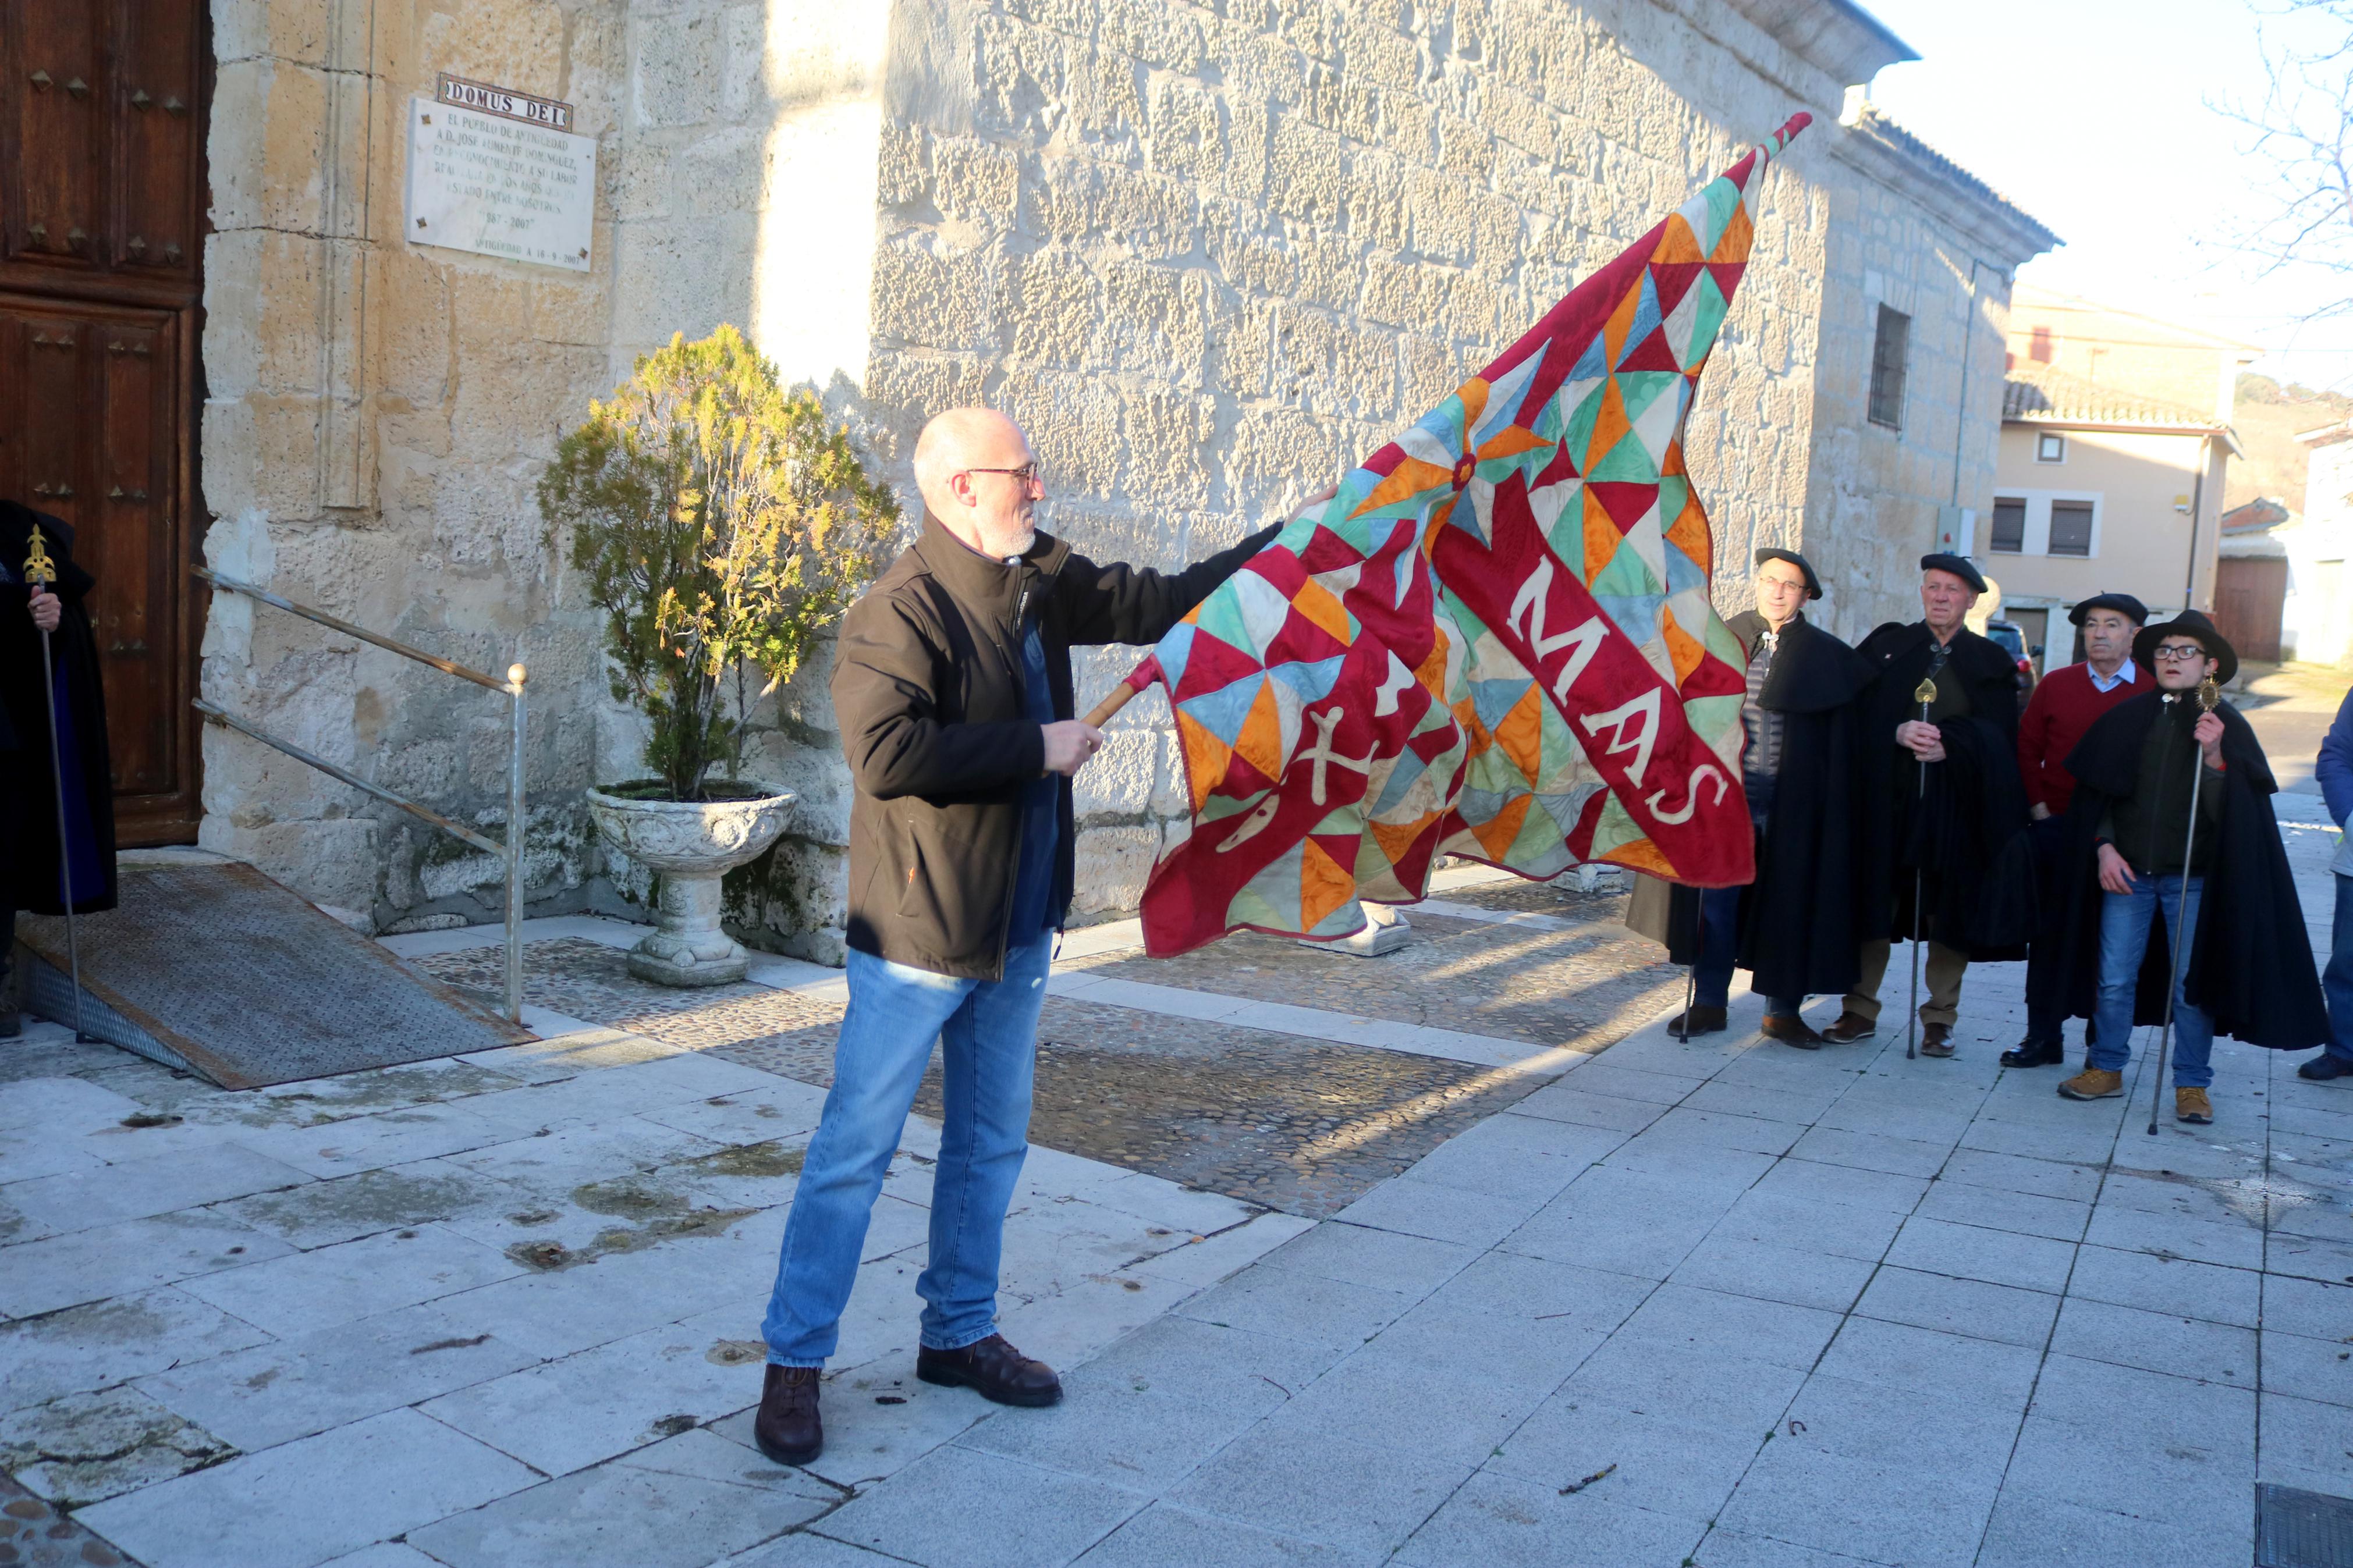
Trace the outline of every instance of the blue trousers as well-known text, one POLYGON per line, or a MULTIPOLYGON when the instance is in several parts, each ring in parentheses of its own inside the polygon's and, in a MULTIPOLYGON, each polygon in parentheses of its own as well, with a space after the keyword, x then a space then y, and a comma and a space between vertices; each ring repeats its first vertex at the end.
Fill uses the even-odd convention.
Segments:
POLYGON ((2353 1062, 2353 877, 2334 876, 2336 901, 2332 930, 2332 953, 2324 972, 2322 982, 2333 1036, 2327 1047, 2328 1055, 2353 1062))
POLYGON ((855 1282, 871 1213, 936 1039, 942 1044, 944 1125, 934 1178, 927 1266, 915 1287, 923 1302, 920 1341, 934 1349, 957 1350, 994 1334, 1003 1222, 1027 1152, 1038 1022, 1053 947, 1052 931, 1007 952, 1003 980, 991 982, 948 977, 852 951, 847 962, 850 1000, 838 1040, 835 1075, 790 1207, 777 1277, 762 1330, 771 1363, 820 1367, 837 1347, 839 1321, 855 1282))
MULTIPOLYGON (((1735 888, 1703 889, 1700 896, 1700 951, 1694 971, 1693 994, 1694 1005, 1721 1008, 1727 1005, 1731 975, 1736 965, 1739 904, 1746 889, 1735 888)), ((1774 780, 1758 774, 1746 774, 1743 780, 1754 829, 1760 840, 1769 816, 1774 792, 1774 780)), ((1771 1016, 1797 1014, 1803 999, 1767 999, 1767 1013, 1771 1016)))
POLYGON ((2188 950, 2196 931, 2203 878, 2189 878, 2186 905, 2181 904, 2182 877, 2135 875, 2132 892, 2103 894, 2098 1004, 2088 1057, 2094 1068, 2120 1072, 2129 1059, 2137 984, 2153 922, 2165 921, 2175 969, 2172 1048, 2173 1081, 2176 1088, 2206 1088, 2211 1085, 2212 1024, 2207 1014, 2184 1001, 2181 990, 2189 964, 2188 950))

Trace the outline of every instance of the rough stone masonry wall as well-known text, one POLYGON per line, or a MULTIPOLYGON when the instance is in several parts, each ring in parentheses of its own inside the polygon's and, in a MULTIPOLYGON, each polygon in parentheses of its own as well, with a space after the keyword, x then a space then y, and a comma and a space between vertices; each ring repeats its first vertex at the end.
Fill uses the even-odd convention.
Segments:
MULTIPOLYGON (((607 384, 607 275, 522 266, 407 244, 401 234, 408 102, 445 70, 573 100, 590 135, 612 124, 625 81, 622 8, 537 0, 215 0, 217 84, 210 127, 215 231, 208 244, 203 463, 212 564, 491 673, 520 657, 531 668, 533 812, 532 873, 540 900, 584 898, 586 860, 565 792, 585 783, 601 686, 593 626, 558 605, 531 493, 558 429, 607 384)), ((207 625, 202 683, 208 699, 363 774, 468 821, 502 824, 508 720, 502 698, 241 599, 219 596, 207 625)), ((206 735, 203 844, 249 859, 317 900, 388 921, 440 910, 446 919, 483 918, 498 867, 456 842, 243 738, 216 729, 206 735)))
MULTIPOLYGON (((895 37, 881 152, 881 231, 874 264, 871 367, 862 408, 899 477, 923 418, 944 405, 987 401, 1025 423, 1049 476, 1049 527, 1091 555, 1170 567, 1230 542, 1378 446, 1520 334, 1557 298, 1799 107, 1813 108, 1828 136, 1839 87, 1723 7, 1521 0, 1432 7, 1324 4, 1191 5, 1158 0, 1011 0, 932 8, 934 26, 895 37)), ((1797 537, 1802 518, 1826 205, 1803 174, 1769 180, 1756 253, 1690 427, 1704 495, 1727 548, 1729 603, 1744 598, 1747 540, 1797 537)), ((1112 745, 1080 775, 1079 916, 1132 909, 1157 852, 1184 818, 1182 784, 1164 702, 1147 695, 1118 722, 1112 745)), ((1133 664, 1124 648, 1083 661, 1082 707, 1133 664)), ((803 691, 805 734, 829 746, 830 716, 803 691)), ((1823 153, 1800 142, 1788 167, 1823 153)))

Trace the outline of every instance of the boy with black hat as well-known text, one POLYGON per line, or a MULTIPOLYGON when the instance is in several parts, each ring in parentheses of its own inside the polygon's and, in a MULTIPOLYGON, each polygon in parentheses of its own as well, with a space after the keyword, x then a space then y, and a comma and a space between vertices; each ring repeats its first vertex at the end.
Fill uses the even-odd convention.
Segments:
POLYGON ((1987 878, 2004 847, 2026 821, 2016 757, 2017 668, 2006 650, 1966 628, 1966 616, 1989 585, 1967 558, 1940 552, 1921 558, 1923 621, 1881 626, 1856 650, 1877 668, 1874 683, 1863 697, 1859 979, 1825 1038, 1839 1044, 1867 1037, 1876 1029, 1879 990, 1895 939, 1923 938, 1928 942, 1921 1055, 1950 1058, 1961 981, 1969 961, 2022 957, 2022 948, 1989 933, 1982 917, 1987 878), (1925 679, 1935 691, 1925 718, 1916 693, 1925 679))
POLYGON ((1694 966, 1692 1005, 1668 1028, 1682 1038, 1726 1028, 1729 982, 1735 966, 1750 969, 1752 989, 1767 997, 1763 1033, 1803 1049, 1818 1049, 1823 1039, 1799 1014, 1806 995, 1841 993, 1854 982, 1857 941, 1854 922, 1855 700, 1874 677, 1873 668, 1839 638, 1808 622, 1801 606, 1822 595, 1820 581, 1802 554, 1770 546, 1755 552, 1757 609, 1732 617, 1726 625, 1747 652, 1743 782, 1757 840, 1756 876, 1748 886, 1699 890, 1639 878, 1627 918, 1629 927, 1667 945, 1672 961, 1694 966))
MULTIPOLYGON (((2031 817, 2028 827, 2046 911, 2063 902, 2054 880, 2063 857, 2065 816, 2074 786, 2063 761, 2098 718, 2149 686, 2132 658, 2132 640, 2147 620, 2147 606, 2129 594, 2104 593, 2075 604, 2068 616, 2082 636, 2084 660, 2052 670, 2038 683, 2020 721, 2017 756, 2031 817)), ((2054 963, 2056 928, 2039 931, 2030 949, 2027 984, 2029 1025, 2024 1040, 2000 1058, 2005 1068, 2054 1066, 2063 1059, 2062 991, 2054 963)))
POLYGON ((2194 1126, 2212 1122, 2211 1042, 2218 1031, 2257 1046, 2302 1050, 2327 1038, 2327 1018, 2306 928, 2270 801, 2277 787, 2253 731, 2227 701, 2204 711, 2201 681, 2227 682, 2237 671, 2236 653, 2203 614, 2187 609, 2171 621, 2145 626, 2134 642, 2135 659, 2154 674, 2153 688, 2096 720, 2065 763, 2077 784, 2068 816, 2071 912, 2065 933, 2071 1013, 2097 1008, 2087 1068, 2058 1087, 2062 1097, 2084 1101, 2120 1095, 2135 1024, 2162 1024, 2170 994, 2176 1120, 2194 1126))

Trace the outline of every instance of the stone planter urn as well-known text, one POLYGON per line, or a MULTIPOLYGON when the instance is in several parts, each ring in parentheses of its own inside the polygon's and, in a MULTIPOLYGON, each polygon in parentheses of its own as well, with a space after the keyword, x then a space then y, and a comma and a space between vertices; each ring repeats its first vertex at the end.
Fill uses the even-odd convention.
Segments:
POLYGON ((721 928, 722 879, 726 872, 756 858, 775 842, 788 822, 797 796, 773 786, 744 781, 712 786, 745 792, 739 797, 691 803, 635 796, 658 787, 649 784, 588 789, 586 796, 592 818, 606 841, 659 875, 655 929, 628 952, 628 968, 641 980, 673 986, 712 985, 743 980, 749 954, 721 928))

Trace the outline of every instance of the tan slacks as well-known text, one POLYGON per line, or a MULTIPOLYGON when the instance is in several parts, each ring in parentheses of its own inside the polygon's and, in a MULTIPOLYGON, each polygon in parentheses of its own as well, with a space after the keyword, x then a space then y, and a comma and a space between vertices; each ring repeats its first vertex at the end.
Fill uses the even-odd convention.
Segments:
MULTIPOLYGON (((1960 989, 1968 961, 1962 952, 1932 941, 1926 943, 1924 965, 1926 999, 1918 1011, 1922 1024, 1956 1025, 1960 989)), ((1854 990, 1844 998, 1844 1010, 1876 1022, 1882 1008, 1877 994, 1885 975, 1894 944, 1884 939, 1863 942, 1859 952, 1860 975, 1854 990)))

